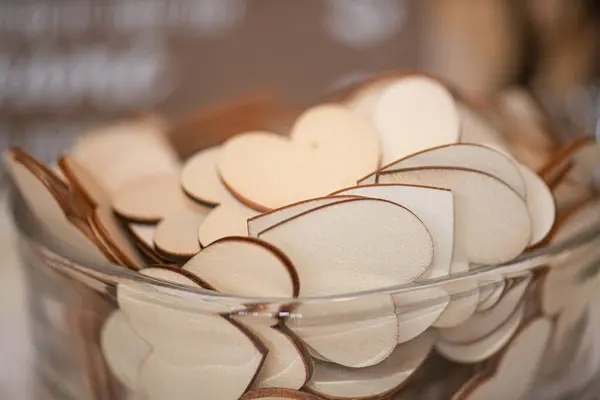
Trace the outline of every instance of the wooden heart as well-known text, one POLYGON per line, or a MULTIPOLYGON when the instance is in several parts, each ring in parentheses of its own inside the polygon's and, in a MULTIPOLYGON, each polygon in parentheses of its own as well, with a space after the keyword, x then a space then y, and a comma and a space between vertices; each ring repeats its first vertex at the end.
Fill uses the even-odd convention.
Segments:
MULTIPOLYGON (((135 282, 123 281, 117 287, 117 298, 120 308, 127 316, 133 328, 152 348, 152 352, 141 368, 138 383, 138 391, 150 399, 176 398, 181 399, 213 399, 236 400, 251 386, 263 363, 268 350, 252 332, 238 323, 222 316, 230 308, 215 302, 192 302, 173 293, 167 288, 135 282)), ((146 276, 188 286, 198 287, 198 283, 191 273, 174 268, 147 268, 141 271, 146 276)))
POLYGON ((376 128, 381 138, 382 154, 382 163, 387 164, 413 153, 435 146, 458 142, 460 138, 460 120, 453 96, 442 84, 428 77, 415 75, 398 80, 385 88, 379 97, 372 116, 376 128))
POLYGON ((198 202, 214 206, 231 202, 235 200, 219 177, 217 165, 222 150, 218 147, 214 147, 200 151, 187 160, 181 172, 181 185, 186 194, 198 202))
POLYGON ((420 336, 409 342, 399 345, 387 359, 376 365, 365 368, 349 368, 330 363, 315 362, 315 368, 313 377, 306 387, 307 390, 329 398, 354 400, 384 398, 398 390, 406 380, 412 376, 417 369, 425 360, 431 351, 436 335, 432 332, 426 332, 420 336))
POLYGON ((471 263, 491 264, 505 262, 521 254, 530 242, 532 227, 531 219, 525 201, 509 186, 491 175, 470 169, 443 167, 424 167, 385 172, 378 175, 378 181, 382 183, 392 183, 425 185, 442 188, 450 189, 454 195, 455 213, 455 247, 461 250, 471 263))
POLYGON ((175 177, 179 174, 180 166, 179 159, 164 133, 166 128, 164 121, 154 116, 147 116, 140 118, 122 121, 90 131, 78 138, 70 153, 72 157, 87 168, 90 172, 108 192, 111 196, 127 187, 132 183, 148 176, 169 174, 175 177))
POLYGON ((298 295, 301 286, 295 267, 286 255, 272 245, 257 239, 242 237, 227 237, 214 242, 205 248, 186 263, 181 269, 190 272, 199 277, 217 291, 229 294, 252 297, 293 297, 298 295))
POLYGON ((295 265, 301 283, 300 296, 330 295, 383 288, 413 281, 425 273, 433 259, 433 245, 431 236, 425 226, 413 213, 394 203, 378 199, 358 198, 326 205, 289 219, 262 232, 258 237, 280 248, 295 265))
POLYGON ((114 260, 102 243, 98 242, 88 223, 88 219, 92 210, 89 205, 74 197, 72 192, 66 184, 40 162, 21 149, 13 149, 4 154, 4 163, 7 170, 24 200, 35 217, 52 236, 52 242, 64 252, 78 260, 99 265, 114 260))
POLYGON ((522 198, 526 198, 527 194, 526 184, 518 166, 509 156, 493 148, 484 145, 461 143, 440 146, 423 150, 386 165, 377 171, 360 180, 359 185, 377 183, 377 175, 387 171, 393 171, 399 169, 422 167, 445 167, 466 168, 486 173, 492 175, 505 183, 518 193, 522 198))
POLYGON ((197 238, 201 247, 207 247, 212 243, 220 239, 231 236, 247 236, 248 232, 247 223, 248 219, 258 214, 258 212, 242 205, 236 201, 235 203, 227 203, 218 206, 211 211, 201 223, 197 231, 197 238))
POLYGON ((459 142, 461 131, 461 123, 458 112, 461 103, 447 86, 431 76, 411 71, 394 71, 365 80, 335 97, 354 111, 372 120, 377 129, 382 141, 383 163, 389 163, 396 159, 423 149, 443 144, 459 142), (429 115, 437 115, 430 119, 429 115))
POLYGON ((479 303, 477 307, 477 312, 481 312, 486 311, 495 306, 500 299, 504 293, 507 286, 506 280, 501 276, 490 276, 491 279, 479 280, 480 292, 480 296, 479 303))
POLYGON ((339 188, 351 185, 360 177, 379 166, 379 140, 375 131, 368 121, 342 106, 330 104, 311 108, 298 118, 292 130, 290 139, 266 132, 251 132, 233 137, 222 146, 218 167, 221 177, 229 189, 239 200, 253 208, 260 210, 268 210, 313 197, 323 196, 339 188))
POLYGON ((434 324, 440 317, 450 303, 450 296, 443 288, 436 287, 415 290, 407 292, 391 294, 394 302, 396 315, 398 320, 398 344, 407 342, 422 334, 434 324))
POLYGON ((186 261, 200 251, 200 244, 198 240, 198 230, 208 214, 189 207, 170 214, 160 222, 156 226, 153 237, 154 247, 165 257, 174 261, 186 261))
POLYGON ((133 391, 137 390, 137 386, 140 369, 151 352, 151 347, 143 340, 139 336, 132 328, 125 314, 121 310, 116 310, 105 320, 100 336, 100 345, 104 358, 114 376, 129 389, 133 391))
MULTIPOLYGON (((438 328, 444 328, 453 327, 459 325, 470 318, 475 313, 479 303, 480 291, 477 279, 466 277, 454 282, 446 283, 441 287, 450 297, 450 301, 436 321, 432 325, 438 328)), ((468 273, 469 269, 469 264, 467 259, 459 250, 455 249, 450 269, 451 275, 468 273)))
MULTIPOLYGON (((200 211, 200 206, 194 203, 186 196, 181 188, 177 177, 171 174, 149 176, 130 183, 127 187, 114 193, 112 197, 112 205, 116 213, 122 218, 130 222, 151 223, 156 223, 173 213, 188 208, 193 208, 200 211)), ((205 207, 204 210, 207 214, 209 210, 205 207)))
POLYGON ((267 325, 259 324, 252 324, 249 328, 268 349, 267 356, 255 381, 253 389, 268 388, 276 388, 299 389, 305 385, 312 376, 313 372, 313 363, 306 347, 290 330, 283 326, 273 328, 267 325))
POLYGON ((475 363, 483 361, 491 357, 496 354, 504 348, 518 330, 523 319, 525 309, 522 303, 504 323, 490 334, 476 341, 465 343, 453 343, 445 341, 441 338, 436 344, 436 350, 442 355, 449 360, 461 363, 475 363))
POLYGON ((156 225, 152 225, 135 223, 125 223, 123 226, 133 245, 149 264, 160 264, 167 261, 156 249, 154 245, 154 236, 156 229, 156 225))
POLYGON ((438 278, 449 274, 454 244, 454 205, 452 193, 448 190, 421 186, 409 185, 379 184, 377 185, 366 185, 343 189, 333 194, 335 196, 346 195, 354 195, 390 201, 406 208, 415 214, 424 224, 432 236, 434 248, 434 257, 431 267, 418 280, 438 278))
POLYGON ((329 301, 325 303, 319 302, 312 303, 308 302, 300 304, 294 308, 293 316, 286 321, 286 325, 316 353, 321 358, 337 364, 355 368, 361 368, 375 365, 386 359, 392 353, 398 342, 398 321, 396 317, 394 300, 389 296, 385 295, 375 295, 371 297, 341 302, 329 301))
POLYGON ((219 146, 200 151, 190 158, 183 167, 181 175, 181 186, 186 194, 200 204, 207 204, 211 206, 215 206, 197 228, 196 236, 201 247, 205 247, 222 238, 229 236, 248 236, 246 224, 247 219, 259 213, 258 212, 240 203, 228 190, 219 176, 217 164, 221 150, 219 146))
POLYGON ((497 97, 497 111, 502 124, 503 131, 511 143, 511 149, 516 158, 529 168, 538 168, 550 158, 556 146, 556 141, 560 136, 541 104, 528 90, 517 87, 502 90, 497 97))
POLYGON ((344 196, 341 195, 333 197, 329 196, 310 199, 295 203, 270 211, 257 215, 248 219, 247 223, 249 235, 256 237, 265 230, 279 224, 284 221, 305 213, 313 209, 319 208, 323 206, 358 197, 360 196, 344 196))
POLYGON ((524 165, 520 165, 521 173, 525 180, 527 188, 527 195, 526 202, 531 217, 532 225, 532 235, 529 245, 532 246, 539 244, 550 234, 556 220, 557 212, 557 208, 555 198, 546 183, 533 171, 524 165))
POLYGON ((100 205, 111 205, 110 193, 87 167, 77 159, 70 155, 63 155, 58 161, 58 166, 72 187, 89 203, 91 207, 97 207, 100 205))
POLYGON ((146 266, 144 261, 130 240, 125 230, 113 212, 109 204, 105 204, 95 209, 91 218, 91 222, 96 233, 99 238, 106 246, 110 252, 120 264, 134 270, 138 270, 146 266))
POLYGON ((477 312, 473 316, 463 323, 453 328, 439 329, 440 338, 447 342, 456 343, 465 343, 474 342, 482 339, 493 332, 500 327, 507 321, 521 302, 532 278, 529 276, 525 279, 521 280, 509 289, 502 298, 495 306, 488 310, 483 312, 477 312))
MULTIPOLYGON (((211 349, 211 354, 219 354, 220 360, 212 360, 208 363, 200 356, 195 360, 189 360, 179 363, 174 360, 166 358, 159 353, 152 353, 148 358, 141 369, 139 381, 139 392, 144 394, 148 400, 178 399, 183 400, 212 400, 216 399, 229 400, 238 400, 253 381, 255 372, 260 368, 264 356, 257 351, 252 357, 239 357, 227 359, 228 354, 220 349, 211 349)), ((189 342, 188 346, 194 346, 193 342, 189 342)), ((229 346, 236 346, 230 342, 229 346)), ((247 351, 241 354, 248 354, 247 351)))
POLYGON ((452 400, 478 400, 501 399, 519 399, 526 395, 537 374, 542 357, 546 349, 552 330, 552 324, 547 318, 538 318, 529 323, 509 344, 501 358, 495 372, 489 377, 484 374, 477 375, 465 384, 463 388, 454 396, 452 400))
POLYGON ((461 121, 461 141, 467 143, 474 143, 483 145, 497 149, 505 153, 511 153, 511 145, 496 122, 491 119, 481 108, 476 106, 470 100, 458 102, 458 111, 461 121))

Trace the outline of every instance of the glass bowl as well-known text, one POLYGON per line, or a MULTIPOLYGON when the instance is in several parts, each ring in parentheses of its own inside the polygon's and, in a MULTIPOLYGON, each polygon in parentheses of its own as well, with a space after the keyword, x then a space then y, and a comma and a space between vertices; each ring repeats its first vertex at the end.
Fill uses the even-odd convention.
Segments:
MULTIPOLYGON (((294 398, 474 400, 484 384, 503 382, 487 399, 595 399, 600 365, 600 307, 596 293, 600 287, 600 221, 590 222, 579 234, 553 246, 535 249, 504 265, 482 266, 450 277, 362 293, 318 298, 277 299, 233 297, 156 280, 114 265, 97 265, 63 250, 32 215, 16 193, 11 201, 29 299, 29 315, 35 355, 35 394, 42 400, 234 400, 258 386, 252 380, 265 364, 265 351, 253 337, 251 329, 284 332, 302 362, 290 366, 308 381, 294 398), (495 340, 473 348, 481 339, 448 348, 442 342, 452 335, 443 319, 470 318, 477 311, 501 325, 474 329, 495 340), (538 354, 523 351, 518 342, 536 321, 547 327, 547 336, 526 344, 539 345, 538 354), (362 356, 362 364, 328 370, 324 359, 345 363, 362 356), (212 329, 224 325, 237 341, 233 346, 225 333, 212 329), (130 314, 140 309, 152 311, 134 322, 130 314), (392 335, 379 335, 381 326, 397 326, 392 335), (222 352, 220 357, 206 355, 207 351, 222 352), (311 376, 330 378, 317 383, 311 376)), ((12 135, 3 145, 21 145, 46 162, 53 160, 79 134, 91 126, 147 109, 155 110, 172 120, 194 108, 244 93, 263 93, 265 87, 282 96, 294 111, 355 80, 387 69, 416 68, 447 70, 447 46, 439 40, 439 59, 429 60, 431 27, 444 18, 428 19, 423 2, 407 0, 295 2, 226 0, 129 1, 97 3, 42 2, 2 6, 0 27, 12 43, 6 46, 1 110, 8 118, 4 129, 12 135)), ((201 137, 193 150, 185 144, 186 137, 171 137, 182 154, 215 144, 237 127, 233 125, 201 137)), ((484 89, 496 89, 498 73, 494 68, 477 78, 460 63, 456 68, 484 89)), ((478 52, 486 65, 487 53, 478 52)))
POLYGON ((310 357, 314 376, 330 376, 324 382, 308 383, 303 390, 339 394, 334 398, 441 399, 460 398, 481 380, 502 377, 508 365, 519 373, 496 390, 494 398, 561 399, 566 398, 593 399, 600 369, 600 297, 596 295, 600 284, 600 224, 591 222, 580 233, 557 244, 528 252, 511 262, 502 265, 480 266, 468 272, 445 278, 367 292, 316 298, 279 299, 234 297, 157 280, 114 265, 94 265, 72 258, 54 246, 51 235, 38 224, 22 201, 15 195, 12 202, 19 240, 19 251, 26 272, 34 346, 36 350, 36 390, 45 399, 237 399, 253 380, 235 368, 249 352, 247 346, 231 345, 226 332, 211 330, 211 323, 222 324, 224 319, 245 333, 245 327, 285 327, 301 339, 304 357, 310 357), (497 312, 509 302, 511 289, 522 288, 503 320, 515 322, 510 329, 494 328, 493 332, 505 330, 504 338, 490 345, 480 354, 444 349, 443 340, 448 331, 429 326, 444 313, 456 313, 475 307, 497 312), (324 358, 345 361, 345 356, 371 352, 390 338, 378 335, 378 326, 398 323, 398 347, 385 362, 368 368, 336 368, 333 377, 322 372, 324 358), (527 327, 543 319, 552 328, 547 339, 540 337, 545 349, 534 361, 526 352, 509 361, 519 349, 517 340, 527 327), (378 389, 384 363, 392 371, 399 367, 406 376, 386 390, 378 389), (232 364, 215 362, 203 370, 209 347, 239 360, 232 364), (153 355, 159 357, 166 354, 168 368, 158 375, 147 372, 153 355), (145 315, 129 318, 135 309, 152 310, 145 315), (425 342, 426 351, 415 352, 412 344, 425 342), (378 392, 378 396, 365 397, 370 391, 378 392))

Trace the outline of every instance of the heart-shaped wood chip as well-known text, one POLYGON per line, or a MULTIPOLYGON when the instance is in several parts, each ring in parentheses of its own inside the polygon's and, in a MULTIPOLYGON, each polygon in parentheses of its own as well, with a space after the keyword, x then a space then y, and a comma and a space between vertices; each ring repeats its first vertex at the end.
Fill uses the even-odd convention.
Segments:
POLYGON ((328 97, 330 101, 342 103, 357 113, 366 117, 371 118, 382 92, 392 84, 405 77, 416 74, 408 71, 394 71, 383 75, 375 76, 364 76, 358 77, 354 82, 350 82, 342 88, 333 93, 328 97))
POLYGON ((497 97, 497 111, 503 125, 503 130, 510 141, 513 154, 524 164, 531 168, 537 168, 544 164, 551 156, 556 144, 555 142, 559 137, 558 133, 538 100, 533 96, 531 92, 522 88, 515 87, 502 90, 497 97))
POLYGON ((366 368, 349 368, 330 363, 315 362, 314 376, 305 388, 310 391, 327 398, 340 399, 379 399, 396 392, 427 358, 435 341, 435 334, 431 332, 426 332, 409 342, 399 345, 387 359, 376 365, 366 368))
MULTIPOLYGON (((190 308, 189 299, 182 299, 172 294, 172 289, 152 284, 133 282, 123 280, 117 287, 117 300, 120 308, 127 316, 134 330, 148 343, 153 347, 153 351, 158 351, 178 357, 193 356, 193 350, 186 350, 185 339, 192 342, 203 335, 213 341, 221 335, 231 334, 234 340, 245 342, 241 338, 238 330, 232 328, 232 324, 218 314, 232 311, 216 303, 200 303, 200 308, 194 312, 190 308), (172 333, 177 331, 180 336, 178 341, 172 341, 172 333), (182 307, 188 305, 188 311, 174 312, 177 307, 182 307), (211 316, 209 312, 216 314, 211 316)), ((157 266, 145 268, 139 272, 144 276, 170 283, 196 288, 207 287, 202 280, 187 271, 174 267, 157 266)))
POLYGON ((444 289, 437 287, 423 289, 419 289, 412 292, 396 293, 392 295, 395 306, 398 323, 398 344, 407 342, 415 338, 420 335, 432 326, 440 317, 450 302, 450 296, 444 289))
POLYGON ((547 318, 538 318, 529 323, 512 341, 501 358, 494 374, 490 378, 483 375, 478 375, 466 383, 464 387, 454 396, 452 400, 479 400, 502 399, 519 399, 526 395, 536 377, 542 357, 546 349, 552 330, 552 324, 547 318))
POLYGON ((142 256, 151 264, 160 264, 167 260, 158 252, 154 246, 154 236, 156 229, 156 225, 151 224, 125 223, 124 227, 132 243, 142 256))
POLYGON ((301 343, 290 330, 282 326, 274 328, 267 325, 259 324, 252 324, 249 328, 268 349, 268 353, 252 388, 258 389, 263 388, 276 388, 299 389, 305 385, 311 377, 313 372, 313 368, 312 359, 303 343, 301 343))
POLYGON ((440 338, 446 342, 463 344, 478 341, 493 333, 494 331, 502 326, 514 312, 521 302, 531 279, 530 275, 528 277, 518 282, 508 290, 499 302, 492 308, 486 311, 476 313, 465 322, 455 327, 439 330, 440 338))
POLYGON ((170 175, 177 176, 180 169, 179 159, 164 134, 165 128, 164 122, 155 116, 146 116, 140 118, 122 121, 90 131, 78 138, 69 154, 87 168, 111 196, 120 192, 131 184, 145 177, 155 175, 170 175))
MULTIPOLYGON (((133 282, 122 281, 118 286, 117 297, 120 308, 127 316, 133 328, 154 350, 142 367, 138 383, 138 390, 150 399, 176 398, 181 399, 215 399, 236 400, 251 386, 263 363, 268 351, 253 333, 235 321, 221 316, 228 308, 215 302, 193 303, 157 286, 133 282), (188 308, 184 309, 182 304, 187 304, 188 308), (189 306, 199 306, 195 310, 189 306)), ((197 280, 188 272, 173 268, 145 268, 141 274, 175 283, 197 287, 197 280)))
POLYGON ((52 233, 53 241, 61 250, 79 260, 97 265, 112 261, 112 257, 103 246, 95 241, 95 237, 89 226, 87 219, 91 211, 87 204, 82 203, 80 199, 76 199, 66 184, 42 164, 27 153, 19 149, 10 149, 4 156, 4 164, 19 192, 35 217, 48 231, 52 233))
POLYGON ((198 240, 198 230, 207 214, 203 211, 189 207, 174 213, 170 214, 156 225, 153 239, 154 247, 165 257, 177 261, 186 261, 200 251, 200 244, 198 240))
POLYGON ((312 394, 289 389, 279 388, 265 388, 259 389, 252 390, 243 395, 239 400, 323 400, 323 399, 312 394))
POLYGON ((440 83, 428 77, 415 75, 403 78, 387 86, 382 92, 377 101, 372 117, 376 128, 381 138, 382 154, 382 163, 387 164, 413 153, 431 147, 458 142, 460 138, 460 120, 455 101, 451 93, 440 83))
POLYGON ((104 357, 113 375, 129 389, 133 391, 137 390, 137 386, 140 369, 151 352, 151 347, 143 340, 137 334, 133 329, 128 320, 126 315, 120 310, 114 310, 104 323, 100 336, 100 345, 104 357))
POLYGON ((368 121, 339 105, 328 104, 312 108, 301 115, 292 129, 291 140, 271 133, 261 132, 251 132, 239 135, 229 140, 222 146, 218 167, 221 177, 230 190, 239 200, 253 208, 260 210, 269 210, 306 199, 325 195, 339 188, 351 185, 360 177, 379 166, 379 140, 375 131, 368 121))
POLYGON ((422 222, 407 209, 387 201, 375 199, 359 198, 326 205, 289 219, 262 232, 258 237, 273 244, 289 256, 296 268, 301 283, 300 296, 329 295, 387 287, 410 282, 423 275, 433 260, 433 245, 431 236, 422 222))
POLYGON ((438 166, 445 167, 466 168, 486 173, 496 177, 505 183, 518 193, 521 197, 526 198, 527 192, 525 181, 517 165, 510 157, 495 149, 484 145, 462 143, 460 144, 452 144, 429 148, 408 156, 383 167, 379 171, 375 172, 360 180, 358 184, 372 184, 377 183, 377 175, 384 172, 407 168, 424 167, 434 167, 438 166))
POLYGON ((286 325, 313 350, 323 359, 342 365, 355 368, 360 368, 375 365, 386 359, 392 353, 398 342, 398 320, 395 313, 395 305, 393 299, 385 294, 358 300, 318 302, 305 302, 295 307, 293 313, 296 317, 289 318, 286 325))
MULTIPOLYGON (((478 283, 475 278, 463 278, 458 281, 449 283, 445 283, 441 288, 450 295, 450 301, 439 317, 433 324, 434 327, 443 328, 453 327, 459 325, 470 318, 476 311, 479 301, 480 291, 478 283)), ((465 273, 469 271, 469 264, 467 259, 460 251, 455 249, 450 269, 451 275, 465 273)))
POLYGON ((217 291, 230 294, 252 297, 294 297, 298 295, 301 283, 298 277, 295 267, 286 255, 270 244, 257 239, 244 237, 228 237, 218 240, 205 248, 186 263, 182 268, 199 277, 217 291))
POLYGON ((110 194, 100 181, 86 166, 73 156, 68 154, 62 156, 58 161, 58 166, 71 186, 89 203, 91 207, 96 207, 102 205, 111 205, 110 194))
POLYGON ((229 236, 247 236, 246 220, 259 213, 258 212, 240 203, 228 190, 219 176, 217 164, 221 151, 219 147, 212 147, 196 154, 187 161, 182 171, 181 182, 183 189, 188 196, 201 204, 207 204, 216 206, 203 221, 197 231, 197 237, 201 247, 205 247, 222 238, 229 236))
POLYGON ((287 220, 312 210, 327 205, 350 199, 359 197, 361 196, 344 196, 340 195, 335 197, 322 197, 305 200, 257 215, 248 219, 247 223, 248 229, 248 234, 255 237, 267 229, 287 220))
POLYGON ((236 202, 237 203, 228 203, 218 206, 207 215, 198 229, 197 237, 201 247, 206 247, 218 240, 230 236, 247 236, 248 232, 247 223, 248 219, 259 213, 257 212, 236 202))
POLYGON ((186 194, 198 202, 214 206, 235 200, 221 180, 219 176, 217 165, 221 152, 219 147, 214 147, 200 151, 187 160, 181 172, 181 185, 186 194))
POLYGON ((354 195, 390 201, 408 209, 416 215, 426 226, 432 237, 434 249, 434 258, 430 268, 418 280, 423 280, 431 278, 437 278, 449 275, 454 243, 454 204, 452 194, 449 190, 420 186, 385 184, 365 185, 344 189, 332 194, 336 196, 343 195, 354 195))
POLYGON ((385 172, 378 175, 378 181, 382 183, 397 183, 423 185, 450 189, 454 195, 455 213, 455 247, 461 250, 471 263, 492 264, 508 261, 521 254, 530 242, 532 226, 526 203, 515 191, 503 182, 488 174, 468 169, 444 167, 428 168, 424 167, 385 172))
POLYGON ((480 296, 479 303, 477 307, 477 312, 481 312, 486 311, 495 306, 500 299, 504 293, 505 289, 507 285, 506 281, 503 277, 499 276, 489 280, 486 279, 484 282, 479 281, 480 287, 480 296))
MULTIPOLYGON (((200 287, 205 289, 214 290, 207 282, 191 272, 178 267, 164 264, 158 264, 156 265, 149 266, 140 271, 141 274, 145 276, 185 286, 200 287)), ((160 292, 168 292, 168 289, 156 287, 154 289, 160 292)))
POLYGON ((467 143, 474 143, 483 145, 494 148, 506 153, 510 153, 511 145, 505 136, 495 120, 494 120, 480 107, 478 107, 469 100, 464 99, 458 102, 458 111, 461 121, 461 141, 467 143))
POLYGON ((525 305, 521 304, 504 323, 490 334, 474 342, 460 343, 453 343, 445 341, 441 338, 436 344, 436 349, 441 355, 450 360, 461 363, 477 363, 485 360, 502 350, 518 330, 524 316, 525 305))
MULTIPOLYGON (((263 361, 263 354, 256 352, 251 358, 237 356, 226 361, 227 353, 213 348, 210 352, 224 358, 208 362, 199 357, 192 361, 177 363, 155 352, 150 355, 141 369, 139 381, 139 391, 145 395, 148 400, 180 399, 185 400, 211 400, 215 399, 232 400, 238 400, 248 388, 252 382, 263 361)), ((188 342, 189 347, 194 347, 194 342, 188 342)), ((227 345, 234 346, 233 342, 227 345)))
POLYGON ((532 246, 539 244, 549 235, 556 220, 556 216, 557 212, 555 199, 550 189, 544 181, 533 171, 524 165, 520 165, 521 173, 525 180, 527 188, 527 196, 526 200, 528 209, 530 213, 532 224, 532 235, 529 245, 532 246))
POLYGON ((157 223, 169 215, 179 210, 191 207, 198 207, 191 202, 184 193, 180 186, 177 177, 171 174, 157 175, 147 176, 131 183, 125 188, 114 194, 112 205, 116 213, 121 217, 130 222, 151 223, 157 223))
POLYGON ((363 90, 342 103, 358 114, 368 118, 372 118, 381 95, 384 89, 388 87, 391 82, 381 82, 371 85, 367 90, 363 90))
POLYGON ((126 225, 129 229, 132 235, 134 235, 136 239, 142 242, 146 246, 152 248, 154 247, 154 237, 156 229, 156 225, 150 224, 145 224, 131 223, 126 225))
POLYGON ((96 208, 92 216, 91 221, 97 234, 106 245, 111 253, 117 260, 121 264, 134 270, 138 270, 144 267, 145 263, 133 244, 131 242, 123 226, 114 214, 109 204, 105 204, 96 208))

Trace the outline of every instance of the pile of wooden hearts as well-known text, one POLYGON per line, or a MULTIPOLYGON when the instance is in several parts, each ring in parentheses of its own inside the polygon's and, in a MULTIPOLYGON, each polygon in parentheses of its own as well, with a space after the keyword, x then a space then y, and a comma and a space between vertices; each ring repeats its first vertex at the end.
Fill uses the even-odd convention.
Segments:
MULTIPOLYGON (((467 273, 478 266, 508 262, 531 248, 555 242, 582 218, 573 214, 598 195, 589 167, 600 162, 599 145, 589 140, 579 140, 560 151, 536 173, 515 155, 500 130, 454 91, 425 75, 402 73, 379 77, 342 93, 331 102, 307 109, 295 122, 288 137, 261 131, 244 132, 181 162, 165 136, 166 124, 153 116, 113 125, 82 137, 53 171, 19 148, 8 151, 4 161, 22 197, 61 250, 86 263, 117 263, 152 279, 247 298, 262 317, 242 317, 240 310, 205 298, 183 298, 167 287, 123 280, 117 287, 118 310, 105 322, 101 345, 110 368, 123 385, 152 399, 380 399, 402 391, 433 350, 456 364, 491 363, 454 397, 461 400, 523 393, 534 379, 553 328, 537 309, 558 310, 542 313, 551 317, 564 308, 551 289, 562 284, 563 269, 553 269, 543 276, 533 271, 509 277, 491 272, 476 278, 467 273), (345 299, 294 301, 295 297, 319 297, 377 290, 436 279, 438 284, 390 294, 383 292, 345 299), (268 315, 255 298, 276 299, 281 306, 268 315), (527 370, 506 393, 506 379, 512 379, 515 362, 527 370), (534 284, 543 288, 540 304, 530 311, 534 284), (532 354, 523 360, 522 348, 532 354), (444 279, 462 273, 461 279, 444 279)), ((568 295, 577 285, 559 289, 568 295)))

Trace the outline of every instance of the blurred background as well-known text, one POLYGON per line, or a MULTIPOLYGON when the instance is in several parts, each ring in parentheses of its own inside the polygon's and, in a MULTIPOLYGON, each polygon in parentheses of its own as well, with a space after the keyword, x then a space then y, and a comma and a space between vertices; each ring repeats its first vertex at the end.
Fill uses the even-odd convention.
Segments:
MULTIPOLYGON (((368 75, 399 68, 423 69, 448 80, 482 105, 503 91, 516 85, 528 89, 546 110, 561 140, 584 133, 600 135, 600 0, 242 0, 161 0, 9 1, 0 1, 0 149, 21 145, 49 163, 80 133, 106 121, 148 110, 156 110, 173 119, 202 106, 250 93, 268 93, 284 103, 300 107, 320 99, 327 93, 368 75)), ((14 400, 27 399, 29 349, 21 345, 29 334, 24 321, 24 296, 11 250, 8 219, 5 211, 0 220, 0 247, 4 257, 0 271, 0 399, 14 400)), ((0 186, 6 188, 6 177, 2 172, 0 186)))
POLYGON ((420 68, 441 76, 481 101, 512 85, 523 85, 531 89, 564 129, 592 129, 597 117, 600 92, 600 0, 315 0, 293 1, 263 0, 130 0, 76 1, 0 1, 0 146, 23 145, 45 160, 51 160, 78 134, 88 127, 141 110, 159 110, 172 118, 208 103, 259 90, 269 90, 301 106, 322 96, 325 91, 379 71, 401 68, 420 68))

